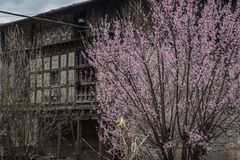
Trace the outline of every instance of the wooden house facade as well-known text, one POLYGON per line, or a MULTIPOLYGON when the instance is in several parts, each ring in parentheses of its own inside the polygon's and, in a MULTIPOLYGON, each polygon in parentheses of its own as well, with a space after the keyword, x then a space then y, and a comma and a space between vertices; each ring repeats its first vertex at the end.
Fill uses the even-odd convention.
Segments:
MULTIPOLYGON (((102 153, 103 147, 98 138, 98 125, 97 121, 98 117, 95 95, 96 88, 95 87, 96 77, 94 68, 90 66, 86 58, 82 53, 84 52, 84 41, 91 37, 88 25, 97 25, 102 17, 103 18, 108 14, 113 15, 118 14, 125 1, 118 0, 114 1, 110 0, 94 0, 71 5, 34 16, 37 19, 31 18, 26 18, 21 20, 0 25, 0 50, 1 54, 7 54, 11 52, 7 38, 9 38, 7 34, 12 28, 17 26, 24 34, 24 39, 26 42, 26 50, 32 47, 40 48, 41 52, 37 54, 32 55, 29 62, 29 68, 31 73, 29 81, 28 99, 32 105, 36 105, 43 104, 50 109, 62 111, 71 110, 74 117, 74 123, 70 132, 63 134, 59 125, 59 132, 44 147, 43 155, 52 155, 60 159, 66 159, 91 160, 102 159, 102 153), (65 22, 62 24, 51 21, 65 22)), ((3 70, 8 71, 3 64, 3 70)))

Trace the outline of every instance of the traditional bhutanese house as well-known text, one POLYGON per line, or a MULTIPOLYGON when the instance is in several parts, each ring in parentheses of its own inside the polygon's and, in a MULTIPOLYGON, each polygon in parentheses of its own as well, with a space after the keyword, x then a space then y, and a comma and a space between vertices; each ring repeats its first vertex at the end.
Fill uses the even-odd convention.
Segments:
MULTIPOLYGON (((101 18, 103 18, 107 15, 113 16, 119 14, 124 2, 120 0, 95 0, 75 4, 37 15, 31 18, 27 18, 20 20, 0 25, 0 50, 1 54, 11 54, 11 48, 9 42, 9 33, 16 27, 23 32, 23 38, 26 43, 25 50, 33 49, 41 51, 31 55, 29 62, 29 68, 31 73, 29 81, 30 86, 27 91, 28 99, 32 105, 36 105, 43 104, 51 110, 57 110, 62 113, 71 111, 71 116, 75 120, 67 127, 71 128, 66 132, 62 132, 64 126, 58 126, 58 131, 53 138, 50 139, 46 145, 45 143, 42 151, 43 155, 52 155, 58 159, 65 158, 75 159, 78 154, 82 160, 91 160, 102 159, 101 155, 103 148, 102 144, 98 140, 97 130, 98 126, 97 119, 98 118, 95 97, 95 84, 96 80, 95 73, 95 69, 91 67, 85 57, 82 53, 84 52, 84 41, 92 37, 89 29, 89 24, 95 26, 99 23, 101 18)), ((8 69, 3 65, 3 69, 8 73, 8 69)))

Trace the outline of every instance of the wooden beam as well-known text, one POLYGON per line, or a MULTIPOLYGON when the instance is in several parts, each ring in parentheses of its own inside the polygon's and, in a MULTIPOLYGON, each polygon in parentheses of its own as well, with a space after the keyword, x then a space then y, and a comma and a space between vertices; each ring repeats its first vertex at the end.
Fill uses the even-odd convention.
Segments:
POLYGON ((76 142, 77 140, 76 145, 76 156, 77 160, 82 160, 82 122, 79 118, 77 121, 77 135, 76 142))
POLYGON ((57 133, 58 131, 57 142, 57 157, 58 159, 62 159, 62 128, 61 124, 56 124, 58 125, 58 129, 57 133))
MULTIPOLYGON (((103 155, 103 145, 98 136, 98 160, 102 160, 103 158, 102 153, 103 155)), ((98 128, 99 126, 99 134, 101 134, 102 136, 103 132, 102 134, 102 129, 99 124, 98 128)))

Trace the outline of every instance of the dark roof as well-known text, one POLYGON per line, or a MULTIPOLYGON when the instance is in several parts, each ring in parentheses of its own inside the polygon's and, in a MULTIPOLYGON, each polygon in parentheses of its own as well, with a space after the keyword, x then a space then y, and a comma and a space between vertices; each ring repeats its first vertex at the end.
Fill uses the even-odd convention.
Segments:
MULTIPOLYGON (((93 7, 91 6, 96 5, 110 2, 111 1, 115 1, 113 0, 88 0, 86 1, 77 3, 56 9, 55 9, 42 13, 39 14, 32 17, 44 17, 48 16, 52 14, 63 12, 69 10, 81 9, 93 7)), ((12 22, 4 23, 0 24, 0 27, 7 26, 23 22, 29 21, 32 19, 28 18, 24 18, 24 19, 17 20, 12 22)))

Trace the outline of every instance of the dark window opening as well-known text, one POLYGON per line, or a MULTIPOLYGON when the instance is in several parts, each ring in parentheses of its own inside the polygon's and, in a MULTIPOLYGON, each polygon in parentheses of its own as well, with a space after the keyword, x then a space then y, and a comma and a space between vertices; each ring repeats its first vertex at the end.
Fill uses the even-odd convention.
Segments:
POLYGON ((96 79, 95 70, 93 69, 91 70, 90 71, 90 77, 92 82, 96 81, 96 79))
POLYGON ((82 69, 78 71, 78 82, 81 82, 79 83, 84 82, 94 82, 96 80, 95 71, 93 68, 89 68, 87 69, 82 69))
POLYGON ((79 27, 76 31, 76 37, 78 38, 80 37, 81 39, 82 35, 84 38, 86 35, 87 27, 86 16, 86 14, 87 16, 86 11, 82 11, 84 12, 80 12, 76 13, 75 18, 75 22, 79 27))
POLYGON ((60 84, 60 76, 59 71, 55 71, 51 73, 51 85, 55 86, 60 84))
POLYGON ((88 57, 87 56, 89 55, 85 54, 85 56, 83 53, 79 52, 78 55, 77 59, 78 58, 77 62, 78 60, 77 64, 80 65, 85 65, 89 64, 87 59, 88 57))
POLYGON ((52 89, 51 102, 54 102, 52 103, 57 102, 58 102, 60 97, 59 98, 59 93, 58 89, 52 89))

